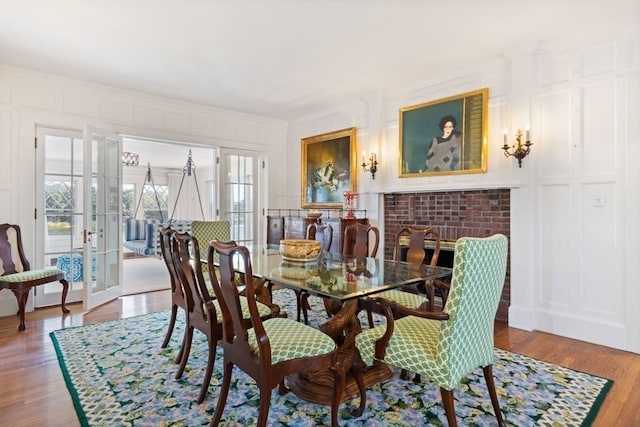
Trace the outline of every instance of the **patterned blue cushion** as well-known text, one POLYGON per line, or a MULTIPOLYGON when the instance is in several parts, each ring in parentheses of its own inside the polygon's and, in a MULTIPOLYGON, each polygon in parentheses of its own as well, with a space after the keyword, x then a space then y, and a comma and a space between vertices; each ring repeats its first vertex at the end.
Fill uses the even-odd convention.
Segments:
POLYGON ((155 248, 159 248, 160 229, 162 228, 162 224, 155 220, 148 220, 146 226, 146 237, 144 238, 146 241, 146 247, 151 249, 155 248))
POLYGON ((144 240, 146 235, 146 227, 147 221, 143 219, 126 219, 124 226, 124 240, 127 241, 140 240, 144 240))
MULTIPOLYGON (((79 282, 83 281, 83 254, 75 253, 71 256, 67 254, 59 255, 57 259, 57 268, 63 272, 67 281, 72 282, 79 282)), ((93 256, 92 271, 92 280, 96 280, 96 269, 95 256, 93 256)))

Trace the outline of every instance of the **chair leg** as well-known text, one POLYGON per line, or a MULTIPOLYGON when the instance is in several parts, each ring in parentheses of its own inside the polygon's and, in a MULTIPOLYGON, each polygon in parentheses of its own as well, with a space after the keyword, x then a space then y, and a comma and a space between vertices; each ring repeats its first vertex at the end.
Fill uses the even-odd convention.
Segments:
POLYGON ((450 427, 457 427, 457 422, 454 405, 454 398, 452 390, 447 390, 441 387, 440 389, 442 400, 447 418, 448 423, 450 427))
POLYGON ((167 347, 169 342, 172 335, 176 320, 177 314, 177 310, 178 308, 176 304, 173 304, 172 306, 170 319, 168 329, 165 337, 164 340, 161 345, 161 348, 165 348, 167 347))
POLYGON ((187 326, 185 330, 185 334, 184 341, 182 348, 182 355, 178 369, 175 375, 175 379, 180 379, 184 371, 189 357, 191 344, 192 342, 194 327, 192 326, 187 326))
POLYGON ((308 300, 309 294, 306 292, 304 292, 301 297, 301 305, 302 313, 304 318, 304 322, 307 326, 308 324, 308 311, 311 309, 308 300))
MULTIPOLYGON (((184 353, 185 345, 187 338, 187 329, 185 326, 185 330, 183 335, 183 339, 178 352, 174 361, 175 364, 179 364, 182 359, 184 353)), ((186 325, 189 322, 185 322, 186 325)))
POLYGON ((217 427, 220 422, 226 403, 230 386, 232 372, 233 368, 233 364, 229 362, 225 362, 223 370, 223 380, 213 418, 211 422, 210 427, 217 427))
POLYGON ((410 379, 409 376, 409 371, 405 370, 407 369, 402 369, 401 372, 400 377, 401 379, 406 381, 410 379))
POLYGON ((200 394, 197 400, 199 404, 203 402, 207 394, 211 379, 215 361, 216 349, 216 341, 211 337, 207 337, 209 350, 208 351, 208 358, 207 365, 201 388, 200 394))
POLYGON ((342 364, 341 365, 338 361, 332 369, 334 373, 334 391, 331 406, 331 427, 338 427, 338 417, 340 401, 341 395, 344 388, 345 380, 345 370, 342 364))
POLYGON ((300 322, 301 317, 302 305, 302 291, 296 290, 295 290, 297 309, 296 321, 300 322))
POLYGON ((66 306, 66 299, 68 292, 69 288, 69 284, 67 280, 62 278, 59 282, 63 285, 63 289, 61 299, 61 308, 63 313, 69 313, 70 311, 66 306))
POLYGON ((489 366, 483 367, 484 374, 492 404, 497 419, 499 427, 504 427, 504 422, 498 399, 493 375, 492 370, 492 365, 487 365, 489 366))
POLYGON ((16 297, 18 305, 19 325, 18 330, 23 332, 26 328, 25 317, 25 309, 28 296, 29 292, 29 289, 23 290, 25 289, 11 289, 16 297))
POLYGON ((369 325, 369 327, 371 330, 374 326, 373 316, 372 313, 371 309, 367 309, 367 317, 369 325))
POLYGON ((258 384, 260 389, 260 400, 258 417, 257 422, 257 427, 265 427, 267 420, 270 406, 271 394, 271 389, 267 381, 263 381, 258 384))

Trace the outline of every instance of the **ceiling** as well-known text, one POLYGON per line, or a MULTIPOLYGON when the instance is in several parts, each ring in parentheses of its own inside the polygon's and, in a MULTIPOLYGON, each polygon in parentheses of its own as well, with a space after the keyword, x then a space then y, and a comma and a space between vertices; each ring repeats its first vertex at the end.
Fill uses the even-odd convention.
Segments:
POLYGON ((637 24, 640 17, 640 0, 252 0, 0 0, 0 63, 196 103, 287 120, 291 120, 349 101, 444 76, 454 76, 486 61, 497 60, 525 46, 535 46, 550 40, 579 39, 595 31, 602 32, 637 24))

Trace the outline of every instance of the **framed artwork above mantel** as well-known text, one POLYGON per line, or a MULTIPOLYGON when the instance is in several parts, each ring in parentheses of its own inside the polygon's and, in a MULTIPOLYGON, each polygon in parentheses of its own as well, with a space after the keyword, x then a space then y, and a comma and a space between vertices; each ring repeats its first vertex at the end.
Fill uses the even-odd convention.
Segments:
POLYGON ((356 169, 357 165, 356 144, 356 127, 344 129, 301 139, 301 204, 303 209, 342 209, 344 193, 348 191, 356 191, 356 169))
POLYGON ((400 130, 400 152, 399 165, 400 177, 410 177, 481 173, 487 172, 488 104, 488 87, 478 90, 402 108, 400 110, 399 126, 400 130))

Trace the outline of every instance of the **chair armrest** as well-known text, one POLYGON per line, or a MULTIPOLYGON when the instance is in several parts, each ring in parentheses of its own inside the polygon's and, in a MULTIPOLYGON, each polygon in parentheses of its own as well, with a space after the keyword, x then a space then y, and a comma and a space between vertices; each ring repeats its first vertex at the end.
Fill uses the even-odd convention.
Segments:
MULTIPOLYGON (((427 311, 409 308, 390 300, 380 297, 369 297, 372 301, 379 304, 385 313, 388 308, 394 315, 401 315, 398 317, 409 315, 440 321, 449 319, 448 313, 427 311)), ((385 316, 389 322, 389 317, 385 315, 385 316)), ((390 318, 393 319, 393 314, 390 318)))

